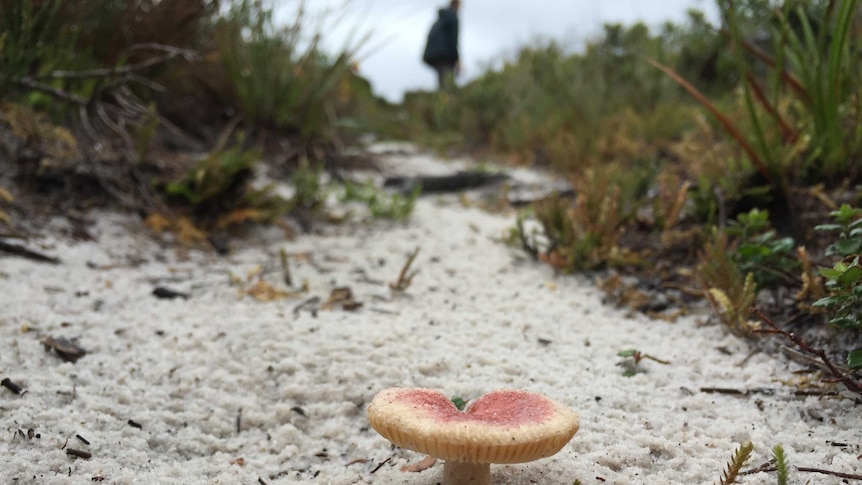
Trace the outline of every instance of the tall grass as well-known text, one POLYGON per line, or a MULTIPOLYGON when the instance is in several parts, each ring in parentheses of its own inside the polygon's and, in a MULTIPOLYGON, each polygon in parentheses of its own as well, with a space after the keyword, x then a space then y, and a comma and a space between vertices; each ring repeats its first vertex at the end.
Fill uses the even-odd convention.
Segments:
POLYGON ((233 6, 228 15, 219 21, 215 29, 216 54, 221 61, 227 84, 227 93, 238 105, 246 121, 252 124, 294 131, 306 138, 331 138, 334 121, 334 100, 340 82, 351 75, 351 58, 362 43, 347 47, 335 54, 327 54, 320 46, 322 33, 311 30, 305 14, 303 2, 299 2, 293 22, 285 26, 277 26, 273 21, 273 10, 258 1, 243 0, 233 6))
POLYGON ((833 181, 848 174, 858 174, 857 162, 862 146, 862 132, 858 127, 858 107, 862 86, 856 79, 861 52, 850 45, 853 38, 851 27, 858 10, 856 0, 803 3, 789 0, 762 13, 770 42, 770 52, 765 52, 745 35, 738 2, 731 0, 718 0, 725 28, 721 31, 728 39, 741 82, 745 112, 745 119, 735 119, 720 110, 696 88, 674 70, 657 62, 651 62, 680 84, 714 115, 778 193, 786 194, 788 185, 803 182, 833 181))
POLYGON ((39 69, 56 65, 57 61, 63 57, 58 40, 57 29, 61 23, 57 13, 62 3, 62 0, 49 0, 35 4, 28 0, 0 1, 0 99, 6 96, 17 80, 25 76, 36 73, 39 69))

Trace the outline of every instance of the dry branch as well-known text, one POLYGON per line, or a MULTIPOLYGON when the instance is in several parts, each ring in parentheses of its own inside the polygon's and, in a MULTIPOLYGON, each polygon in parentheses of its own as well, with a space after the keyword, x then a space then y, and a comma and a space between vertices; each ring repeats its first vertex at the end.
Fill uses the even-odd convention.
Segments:
POLYGON ((849 373, 843 371, 836 366, 827 355, 826 351, 821 348, 814 348, 805 341, 793 333, 783 330, 756 308, 751 308, 751 312, 758 316, 758 318, 771 328, 757 331, 754 333, 780 334, 792 342, 803 352, 816 357, 822 362, 828 372, 834 380, 841 383, 850 391, 857 394, 862 395, 862 381, 858 381, 849 373))

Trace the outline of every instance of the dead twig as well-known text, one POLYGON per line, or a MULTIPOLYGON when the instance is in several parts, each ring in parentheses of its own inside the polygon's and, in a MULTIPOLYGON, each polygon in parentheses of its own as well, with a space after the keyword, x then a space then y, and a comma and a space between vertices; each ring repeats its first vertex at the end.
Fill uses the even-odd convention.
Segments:
POLYGON ((57 258, 35 251, 19 245, 11 244, 1 241, 0 242, 0 252, 3 252, 26 258, 31 260, 53 264, 60 264, 61 260, 57 258))
POLYGON ((797 465, 796 469, 800 472, 815 473, 838 477, 848 479, 858 480, 862 480, 862 475, 845 473, 822 469, 817 468, 805 467, 798 467, 797 465))
POLYGON ((862 381, 858 381, 849 374, 838 368, 831 360, 822 348, 815 348, 793 333, 781 329, 772 321, 756 308, 751 308, 751 312, 755 314, 763 322, 770 327, 769 329, 755 330, 754 333, 779 334, 786 338, 792 342, 803 352, 817 357, 823 364, 828 372, 834 380, 841 383, 850 391, 857 394, 862 395, 862 381))
POLYGON ((279 255, 283 276, 283 280, 286 286, 291 287, 293 283, 292 284, 292 279, 289 264, 288 255, 284 248, 279 248, 279 255))
POLYGON ((127 54, 135 50, 151 49, 165 52, 166 54, 148 59, 135 64, 94 69, 79 71, 55 71, 39 76, 33 79, 77 79, 102 78, 128 74, 145 69, 160 64, 177 57, 181 57, 186 60, 190 61, 198 58, 198 54, 193 51, 156 43, 142 43, 130 46, 123 54, 127 54))
POLYGON ((398 277, 397 281, 389 284, 389 286, 393 291, 402 292, 409 288, 413 278, 415 277, 419 270, 410 271, 411 266, 420 251, 418 246, 413 253, 408 258, 401 270, 398 277))
POLYGON ((762 472, 772 472, 776 471, 775 464, 775 460, 773 459, 764 463, 759 466, 745 471, 742 471, 738 474, 741 476, 754 474, 762 472))
POLYGON ((378 464, 370 473, 373 474, 375 473, 393 458, 391 457, 388 458, 378 464))

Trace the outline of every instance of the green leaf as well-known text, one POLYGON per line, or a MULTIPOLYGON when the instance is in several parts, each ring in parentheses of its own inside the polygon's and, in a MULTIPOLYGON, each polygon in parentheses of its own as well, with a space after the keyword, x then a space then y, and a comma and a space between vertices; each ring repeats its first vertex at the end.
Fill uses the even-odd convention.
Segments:
POLYGON ((836 255, 847 256, 855 254, 858 254, 862 245, 862 240, 858 239, 847 238, 843 239, 840 239, 828 247, 826 254, 829 255, 836 255))
POLYGON ((839 276, 837 280, 840 285, 844 286, 850 286, 862 280, 862 267, 856 266, 851 266, 839 276))
POLYGON ((862 328, 862 322, 857 318, 845 316, 846 317, 838 317, 830 320, 829 323, 835 326, 851 329, 858 329, 862 328))
POLYGON ((630 349, 632 350, 624 350, 617 353, 617 356, 625 358, 634 357, 638 352, 638 350, 634 349, 630 349))
POLYGON ((859 217, 862 216, 862 209, 853 208, 848 204, 844 204, 836 211, 829 212, 831 216, 841 223, 846 224, 859 217))
POLYGON ((839 231, 843 230, 843 226, 838 224, 824 224, 820 225, 817 225, 813 228, 817 231, 825 232, 832 231, 839 231))
POLYGON ((847 269, 847 265, 840 263, 835 263, 835 266, 831 268, 820 268, 820 274, 832 280, 837 280, 847 269))
POLYGON ((792 250, 795 244, 794 239, 789 237, 788 237, 777 240, 772 246, 772 250, 777 253, 784 253, 788 252, 792 250))
POLYGON ((458 410, 463 411, 467 403, 467 401, 462 398, 458 397, 455 397, 451 399, 452 402, 458 410))
POLYGON ((851 369, 857 369, 862 368, 862 349, 857 349, 852 351, 848 354, 847 361, 847 366, 851 369))
POLYGON ((841 295, 833 295, 835 296, 830 296, 819 299, 813 303, 813 307, 828 307, 840 305, 848 301, 849 297, 841 295))
POLYGON ((775 459, 775 466, 777 474, 777 481, 778 485, 787 485, 789 475, 787 463, 784 450, 781 445, 775 445, 773 449, 773 455, 775 459))

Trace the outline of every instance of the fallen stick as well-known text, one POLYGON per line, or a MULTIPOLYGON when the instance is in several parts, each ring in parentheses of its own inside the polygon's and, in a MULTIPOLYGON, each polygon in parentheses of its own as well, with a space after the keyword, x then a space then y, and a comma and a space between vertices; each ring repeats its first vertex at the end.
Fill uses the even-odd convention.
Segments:
POLYGON ((31 260, 53 264, 60 264, 61 260, 57 258, 29 249, 23 246, 7 243, 0 240, 0 251, 10 254, 23 257, 31 260))

